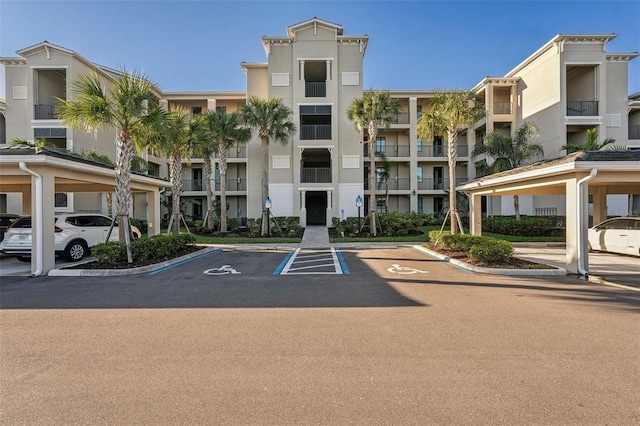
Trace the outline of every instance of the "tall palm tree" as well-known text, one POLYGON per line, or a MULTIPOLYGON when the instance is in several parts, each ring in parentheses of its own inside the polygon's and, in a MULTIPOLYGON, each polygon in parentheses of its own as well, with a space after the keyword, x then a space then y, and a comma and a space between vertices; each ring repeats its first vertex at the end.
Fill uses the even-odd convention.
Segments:
POLYGON ((129 212, 131 205, 131 160, 136 150, 135 141, 139 146, 145 143, 141 136, 148 125, 157 121, 160 111, 156 95, 159 91, 156 85, 143 74, 135 71, 130 73, 123 69, 111 83, 111 89, 107 91, 97 72, 79 75, 71 84, 72 92, 68 100, 58 99, 57 115, 70 127, 82 129, 95 134, 100 130, 115 128, 117 133, 116 140, 115 183, 117 210, 116 217, 119 227, 119 240, 126 243, 129 263, 133 261, 130 248, 130 229, 129 212))
POLYGON ((484 106, 475 101, 475 94, 471 91, 441 91, 437 92, 429 109, 423 113, 418 122, 417 136, 424 140, 431 140, 434 136, 447 134, 447 146, 449 177, 449 205, 451 234, 457 234, 459 215, 457 211, 456 186, 457 140, 458 135, 482 117, 485 113, 484 106))
POLYGON ((243 122, 253 130, 255 130, 261 139, 262 163, 262 202, 263 208, 262 229, 261 234, 266 235, 269 218, 267 216, 268 213, 264 207, 266 201, 269 196, 268 159, 268 146, 270 138, 283 144, 287 144, 289 140, 296 132, 296 127, 293 121, 293 111, 283 103, 281 98, 264 99, 255 96, 251 96, 243 107, 242 112, 242 116, 243 122))
POLYGON ((245 142, 249 140, 251 136, 251 130, 242 126, 242 118, 240 114, 234 112, 229 114, 221 110, 209 111, 204 114, 204 120, 209 133, 209 137, 213 138, 217 146, 217 152, 219 160, 220 182, 220 204, 221 208, 220 225, 220 232, 227 232, 227 212, 226 189, 227 156, 228 148, 232 147, 236 142, 245 142))
POLYGON ((377 204, 375 195, 376 177, 375 145, 378 133, 380 129, 388 129, 393 120, 395 120, 400 111, 400 105, 399 100, 391 97, 388 91, 371 90, 363 92, 363 97, 354 99, 349 106, 346 112, 347 118, 354 123, 357 132, 361 133, 366 129, 368 136, 370 168, 369 166, 369 183, 370 195, 369 200, 370 222, 370 226, 373 236, 377 235, 376 217, 375 213, 377 204))
MULTIPOLYGON (((484 153, 489 157, 493 158, 493 162, 489 165, 485 159, 478 166, 482 174, 491 174, 513 169, 520 167, 534 160, 542 159, 544 155, 544 151, 542 145, 534 142, 539 135, 538 130, 535 124, 531 122, 524 122, 511 137, 502 134, 497 132, 491 132, 486 135, 482 144, 477 144, 471 155, 474 157, 484 153)), ((520 220, 519 203, 519 195, 513 195, 515 215, 517 220, 520 220)))
POLYGON ((615 139, 610 137, 605 139, 599 144, 598 139, 599 135, 595 127, 592 129, 588 129, 586 132, 586 139, 584 145, 578 145, 570 143, 566 144, 561 147, 561 150, 566 150, 568 154, 579 151, 596 151, 600 150, 605 146, 609 145, 615 142, 615 139))
POLYGON ((180 210, 180 198, 182 191, 182 168, 183 158, 188 161, 197 144, 205 138, 205 129, 203 123, 192 115, 183 107, 172 105, 169 112, 164 114, 164 119, 159 122, 157 127, 153 128, 148 136, 148 140, 155 150, 167 156, 169 160, 169 177, 172 189, 171 228, 167 231, 176 234, 180 233, 180 219, 182 218, 180 210))
POLYGON ((207 130, 208 126, 207 119, 203 117, 203 125, 207 133, 206 137, 197 145, 194 151, 194 156, 203 158, 203 176, 206 194, 207 204, 206 227, 211 230, 214 228, 214 218, 215 206, 214 189, 212 186, 213 173, 214 167, 212 158, 217 155, 218 149, 218 145, 217 141, 212 139, 211 133, 207 130))

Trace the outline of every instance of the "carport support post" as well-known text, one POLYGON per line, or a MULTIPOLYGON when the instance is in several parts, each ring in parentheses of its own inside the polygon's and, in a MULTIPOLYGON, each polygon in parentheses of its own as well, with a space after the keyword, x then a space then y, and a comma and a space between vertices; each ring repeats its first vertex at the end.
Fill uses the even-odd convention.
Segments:
POLYGON ((160 198, 158 189, 147 193, 147 210, 148 232, 149 237, 157 235, 161 232, 160 225, 160 198))
POLYGON ((36 190, 36 177, 31 177, 32 186, 31 197, 31 205, 34 207, 38 205, 42 206, 39 212, 36 208, 32 208, 32 243, 31 274, 36 275, 39 271, 42 275, 46 275, 50 270, 55 268, 55 254, 54 235, 55 211, 55 176, 45 168, 41 168, 36 171, 42 176, 42 191, 36 190), (41 247, 37 247, 39 242, 41 242, 41 247), (35 216, 40 215, 40 218, 35 216))
POLYGON ((578 196, 577 192, 578 188, 577 182, 577 178, 573 178, 566 181, 566 218, 565 222, 566 236, 566 271, 573 274, 578 274, 578 260, 579 252, 577 243, 580 223, 579 216, 581 212, 578 203, 578 196))
POLYGON ((481 199, 481 195, 469 195, 470 207, 470 225, 471 229, 470 231, 471 235, 475 235, 480 236, 482 233, 482 226, 481 199))

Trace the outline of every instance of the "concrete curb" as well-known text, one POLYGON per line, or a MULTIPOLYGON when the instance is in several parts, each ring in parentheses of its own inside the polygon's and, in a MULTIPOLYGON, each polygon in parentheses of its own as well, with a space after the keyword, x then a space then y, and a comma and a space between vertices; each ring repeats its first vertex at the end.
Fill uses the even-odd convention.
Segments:
MULTIPOLYGON (((135 268, 121 269, 70 269, 65 267, 50 270, 47 276, 120 276, 147 273, 167 267, 175 264, 193 259, 217 251, 221 251, 221 249, 216 247, 206 247, 201 250, 176 258, 159 263, 135 268)), ((78 264, 73 265, 78 267, 78 264)))
POLYGON ((567 273, 566 269, 557 267, 550 265, 553 269, 505 269, 480 267, 468 264, 457 259, 454 259, 431 250, 419 245, 411 246, 416 250, 466 270, 479 273, 504 275, 513 276, 566 276, 567 273))

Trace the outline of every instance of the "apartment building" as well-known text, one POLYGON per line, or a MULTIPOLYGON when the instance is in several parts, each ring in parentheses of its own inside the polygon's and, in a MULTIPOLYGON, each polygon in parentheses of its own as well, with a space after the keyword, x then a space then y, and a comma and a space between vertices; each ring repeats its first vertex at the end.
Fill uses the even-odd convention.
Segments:
MULTIPOLYGON (((312 224, 330 225, 332 217, 357 216, 356 197, 361 196, 365 202, 363 214, 369 211, 368 201, 369 147, 366 140, 345 117, 350 102, 363 94, 363 61, 370 38, 364 35, 345 35, 342 26, 315 18, 288 27, 284 36, 266 36, 261 39, 266 55, 266 62, 245 62, 240 65, 246 76, 245 92, 175 92, 158 94, 168 110, 178 104, 196 115, 208 110, 238 111, 249 96, 278 97, 293 111, 297 132, 286 145, 271 142, 269 149, 269 192, 275 216, 300 216, 302 225, 312 224)), ((482 158, 470 158, 470 153, 487 132, 498 131, 510 134, 527 120, 537 123, 547 159, 565 156, 560 146, 584 141, 587 129, 596 127, 601 140, 613 136, 617 145, 640 146, 640 93, 628 98, 628 64, 638 53, 607 53, 607 44, 616 34, 598 35, 557 35, 503 77, 485 77, 473 88, 478 100, 486 105, 487 115, 458 137, 457 183, 476 177, 474 163, 482 158)), ((54 97, 66 98, 72 77, 94 69, 108 81, 116 71, 93 63, 69 49, 45 42, 18 51, 19 58, 0 58, 6 70, 5 142, 15 138, 33 140, 43 137, 62 148, 80 151, 94 149, 113 158, 115 133, 106 131, 95 137, 68 128, 55 117, 54 97)), ((448 169, 444 136, 437 136, 428 141, 417 138, 416 129, 420 114, 428 109, 434 90, 394 90, 390 94, 400 101, 401 112, 389 129, 381 130, 375 142, 377 204, 370 207, 380 211, 409 211, 441 213, 447 206, 448 169)), ((262 209, 260 140, 256 135, 251 141, 230 148, 226 187, 229 207, 228 217, 240 220, 259 217, 262 209)), ((203 183, 202 160, 195 158, 183 167, 183 203, 186 217, 199 220, 206 215, 206 196, 203 183)), ((98 194, 61 194, 58 209, 105 211, 105 197, 98 194)), ((563 201, 550 197, 521 197, 522 214, 563 214, 563 201)), ((486 214, 509 214, 512 201, 491 196, 483 209, 486 214)), ((153 175, 167 177, 166 159, 145 153, 153 175)), ((2 194, 5 207, 12 212, 22 205, 15 194, 2 194)), ((143 217, 145 198, 140 196, 134 203, 133 215, 143 217)), ((219 191, 219 177, 216 173, 215 190, 219 191)))

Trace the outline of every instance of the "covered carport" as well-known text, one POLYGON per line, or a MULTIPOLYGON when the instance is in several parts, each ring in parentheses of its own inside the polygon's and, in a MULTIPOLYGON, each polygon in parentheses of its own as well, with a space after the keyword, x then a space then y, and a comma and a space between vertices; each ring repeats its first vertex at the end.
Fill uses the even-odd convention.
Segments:
POLYGON ((640 151, 622 150, 624 151, 603 151, 577 152, 562 158, 542 162, 476 179, 458 186, 456 190, 468 193, 470 200, 470 225, 472 235, 482 235, 481 196, 524 195, 564 195, 566 206, 566 268, 567 272, 588 275, 588 243, 587 239, 589 194, 593 200, 593 223, 599 223, 607 218, 606 194, 640 194, 640 151))
MULTIPOLYGON (((42 224, 53 224, 55 219, 55 193, 114 193, 115 171, 112 166, 92 161, 76 155, 53 150, 21 146, 17 147, 6 146, 0 149, 0 193, 22 193, 22 214, 32 215, 32 244, 31 271, 33 276, 44 274, 55 267, 54 234, 51 227, 42 224)), ((148 234, 151 236, 160 233, 160 191, 171 184, 167 181, 151 176, 131 173, 131 188, 133 193, 147 193, 147 210, 148 234)))

